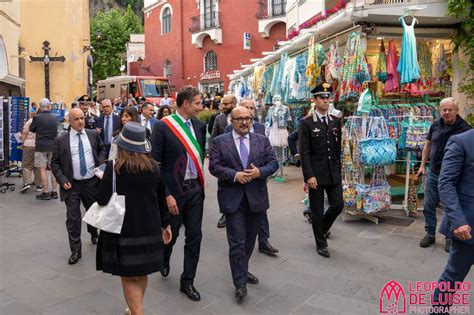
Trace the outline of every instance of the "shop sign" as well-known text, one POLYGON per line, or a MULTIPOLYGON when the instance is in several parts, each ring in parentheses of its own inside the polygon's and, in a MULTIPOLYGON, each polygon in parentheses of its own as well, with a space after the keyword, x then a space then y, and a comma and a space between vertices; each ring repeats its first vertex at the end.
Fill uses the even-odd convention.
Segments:
POLYGON ((220 71, 219 70, 216 70, 212 71, 207 71, 201 74, 200 76, 200 80, 205 80, 220 79, 221 77, 220 71))
POLYGON ((244 34, 243 32, 243 49, 246 50, 250 50, 251 37, 250 33, 245 32, 244 34))

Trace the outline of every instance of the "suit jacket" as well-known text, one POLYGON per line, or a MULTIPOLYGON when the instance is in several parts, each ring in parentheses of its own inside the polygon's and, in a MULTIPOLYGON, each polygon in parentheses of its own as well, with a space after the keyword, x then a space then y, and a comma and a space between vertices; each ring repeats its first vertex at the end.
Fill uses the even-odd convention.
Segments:
POLYGON ((269 202, 266 178, 275 173, 278 169, 279 165, 269 141, 267 137, 263 135, 255 133, 249 133, 249 141, 250 147, 249 154, 248 165, 243 166, 233 138, 233 133, 230 132, 217 137, 212 143, 209 154, 209 170, 212 175, 218 178, 218 202, 222 213, 227 214, 233 213, 237 211, 245 194, 248 200, 251 212, 261 212, 269 209, 269 202), (261 177, 254 180, 247 184, 243 185, 234 181, 237 172, 249 168, 252 162, 260 171, 261 177))
POLYGON ((307 118, 301 120, 298 137, 299 139, 299 149, 302 165, 303 176, 305 181, 312 177, 316 178, 319 185, 333 185, 341 182, 341 164, 340 160, 341 150, 341 133, 340 120, 336 117, 331 115, 327 127, 315 114, 307 118))
POLYGON ((223 134, 225 133, 225 129, 228 124, 227 115, 225 114, 221 114, 217 116, 214 122, 214 123, 211 135, 211 140, 218 136, 223 134))
MULTIPOLYGON (((72 156, 70 146, 70 133, 68 132, 55 139, 53 154, 51 162, 51 169, 60 187, 60 193, 61 201, 65 201, 70 191, 63 189, 63 185, 68 182, 72 184, 74 178, 73 175, 73 171, 72 156)), ((106 158, 107 152, 104 145, 97 132, 93 130, 84 129, 89 140, 93 153, 95 165, 97 167, 102 164, 106 158)))
POLYGON ((452 136, 447 144, 439 178, 439 192, 440 198, 445 208, 445 213, 440 228, 440 232, 450 238, 454 237, 452 231, 463 225, 470 225, 472 229, 471 234, 473 238, 464 242, 474 244, 474 145, 474 130, 470 130, 458 135, 452 136))
POLYGON ((211 115, 210 121, 208 125, 208 130, 209 134, 212 134, 213 127, 216 117, 222 113, 218 111, 218 112, 215 113, 211 115))
MULTIPOLYGON (((151 129, 150 132, 152 132, 154 128, 154 127, 158 121, 158 119, 154 117, 151 117, 150 120, 150 125, 151 129)), ((142 118, 140 114, 139 118, 140 116, 140 123, 142 123, 142 118)))
MULTIPOLYGON (((254 121, 253 124, 253 128, 254 128, 253 132, 258 134, 265 135, 265 126, 262 124, 258 122, 254 121)), ((231 132, 233 129, 232 125, 227 125, 225 129, 225 133, 231 132)))
MULTIPOLYGON (((166 195, 172 195, 176 200, 179 207, 185 199, 185 191, 183 187, 184 178, 188 162, 187 151, 181 142, 163 121, 158 121, 155 126, 151 136, 152 153, 151 151, 152 158, 159 162, 166 185, 166 195)), ((206 132, 206 125, 196 119, 191 120, 196 137, 203 154, 205 150, 206 132)), ((201 190, 204 188, 200 186, 201 190)))
MULTIPOLYGON (((105 117, 103 114, 97 118, 96 121, 96 127, 102 130, 102 131, 100 134, 100 138, 104 143, 104 123, 105 117)), ((113 129, 112 134, 117 130, 119 129, 119 116, 115 115, 112 115, 112 122, 113 126, 112 127, 113 129)))

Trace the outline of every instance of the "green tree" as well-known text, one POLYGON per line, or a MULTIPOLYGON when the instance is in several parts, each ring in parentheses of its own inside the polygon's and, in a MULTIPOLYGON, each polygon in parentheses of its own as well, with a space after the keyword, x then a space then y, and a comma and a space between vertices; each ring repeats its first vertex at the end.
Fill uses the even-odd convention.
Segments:
POLYGON ((126 52, 125 46, 129 39, 130 33, 143 33, 143 28, 140 17, 133 12, 129 4, 126 10, 112 9, 98 13, 96 16, 91 18, 91 23, 90 27, 91 33, 91 46, 95 49, 92 53, 94 60, 93 70, 94 76, 94 86, 97 81, 111 76, 120 75, 121 60, 126 52), (101 34, 100 38, 95 34, 101 34))
POLYGON ((466 75, 459 87, 459 91, 465 93, 469 99, 474 99, 474 35, 473 37, 474 27, 473 6, 471 0, 449 0, 448 5, 448 14, 456 18, 461 18, 462 20, 452 39, 455 51, 462 51, 468 58, 467 66, 466 64, 460 65, 466 68, 466 75))

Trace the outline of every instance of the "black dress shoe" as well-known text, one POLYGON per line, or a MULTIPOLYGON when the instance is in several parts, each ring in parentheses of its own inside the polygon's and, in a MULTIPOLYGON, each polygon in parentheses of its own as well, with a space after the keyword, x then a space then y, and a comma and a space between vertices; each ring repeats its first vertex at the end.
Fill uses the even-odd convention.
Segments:
POLYGON ((170 271, 170 267, 168 266, 164 267, 163 267, 160 272, 163 277, 167 277, 169 275, 170 271))
POLYGON ((259 252, 271 255, 277 254, 279 251, 279 250, 275 248, 267 241, 261 243, 259 247, 259 252))
POLYGON ((192 284, 182 284, 180 290, 181 292, 185 293, 188 298, 193 301, 199 301, 201 298, 199 293, 194 287, 192 284))
POLYGON ((248 283, 253 284, 258 284, 259 282, 258 278, 249 272, 247 272, 248 282, 248 283))
POLYGON ((321 256, 326 258, 330 258, 330 254, 327 248, 328 247, 322 247, 324 248, 319 248, 317 249, 317 253, 321 256))
POLYGON ((235 294, 236 298, 238 298, 240 300, 244 298, 247 294, 247 290, 245 285, 241 285, 237 287, 236 286, 235 294))
POLYGON ((68 261, 69 264, 72 265, 77 263, 81 257, 82 257, 80 253, 74 252, 70 257, 68 261))
POLYGON ((329 231, 325 233, 324 236, 326 239, 329 239, 331 235, 331 232, 329 231))
POLYGON ((98 241, 98 236, 91 236, 91 240, 92 244, 97 245, 98 241))
POLYGON ((426 234, 422 240, 420 242, 419 246, 423 248, 429 247, 430 246, 435 243, 435 237, 428 234, 426 234))
POLYGON ((223 214, 219 220, 217 224, 217 227, 220 228, 224 228, 226 225, 226 218, 224 214, 223 214))

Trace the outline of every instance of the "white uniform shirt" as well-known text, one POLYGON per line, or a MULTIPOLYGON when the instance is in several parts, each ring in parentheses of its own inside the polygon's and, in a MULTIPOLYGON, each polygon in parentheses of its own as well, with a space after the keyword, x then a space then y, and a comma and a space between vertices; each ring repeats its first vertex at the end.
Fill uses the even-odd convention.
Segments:
POLYGON ((95 167, 95 163, 93 153, 89 139, 86 133, 84 128, 81 133, 81 138, 83 145, 87 171, 86 175, 82 176, 80 172, 79 142, 78 133, 77 131, 71 128, 70 135, 70 148, 72 160, 73 172, 73 176, 75 180, 80 180, 89 179, 94 176, 93 170, 95 167))

